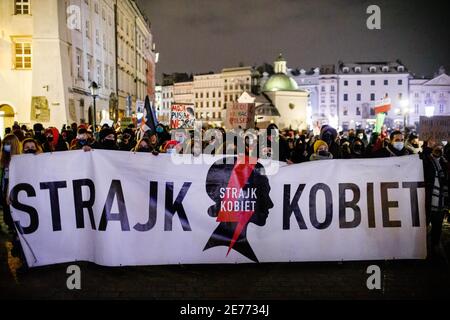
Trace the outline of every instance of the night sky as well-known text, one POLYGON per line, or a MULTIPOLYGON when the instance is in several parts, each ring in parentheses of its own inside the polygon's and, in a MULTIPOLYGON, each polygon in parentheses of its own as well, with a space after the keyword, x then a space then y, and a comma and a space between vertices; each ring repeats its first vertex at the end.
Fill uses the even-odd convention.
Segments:
POLYGON ((258 66, 264 62, 272 63, 280 51, 288 61, 288 67, 309 69, 324 64, 336 64, 340 59, 347 62, 362 61, 383 61, 400 59, 416 76, 432 76, 442 64, 450 74, 450 30, 448 2, 435 0, 419 1, 376 0, 372 1, 353 0, 152 0, 136 0, 150 20, 157 50, 160 54, 160 60, 157 66, 157 79, 161 80, 161 74, 175 72, 199 73, 211 71, 219 72, 224 67, 237 66, 241 63, 258 66), (366 26, 367 17, 366 8, 372 4, 377 4, 381 9, 381 30, 368 30, 366 26))

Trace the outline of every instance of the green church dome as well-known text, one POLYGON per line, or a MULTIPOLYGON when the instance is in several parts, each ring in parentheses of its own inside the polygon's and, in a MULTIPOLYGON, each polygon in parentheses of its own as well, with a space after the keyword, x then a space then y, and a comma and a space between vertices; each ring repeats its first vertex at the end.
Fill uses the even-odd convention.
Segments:
POLYGON ((271 76, 264 85, 263 88, 263 92, 276 91, 294 91, 298 90, 298 86, 294 79, 293 79, 285 74, 281 73, 278 73, 271 76))

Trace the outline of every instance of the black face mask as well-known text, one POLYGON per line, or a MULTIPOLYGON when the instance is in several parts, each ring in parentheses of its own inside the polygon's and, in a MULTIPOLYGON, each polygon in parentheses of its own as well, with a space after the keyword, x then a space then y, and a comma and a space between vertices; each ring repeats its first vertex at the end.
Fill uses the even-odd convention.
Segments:
POLYGON ((29 150, 25 150, 24 153, 27 154, 35 154, 37 151, 33 149, 27 149, 29 150))
POLYGON ((87 144, 87 140, 79 140, 79 144, 82 146, 88 145, 87 144))
POLYGON ((106 139, 103 141, 103 145, 108 148, 110 148, 114 147, 116 143, 115 140, 112 140, 106 139))
POLYGON ((362 150, 362 145, 354 145, 354 146, 353 148, 355 153, 360 153, 362 150))
POLYGON ((328 151, 322 150, 318 152, 318 155, 321 156, 325 157, 329 157, 330 153, 328 151))
POLYGON ((47 138, 48 142, 52 142, 53 140, 53 136, 48 136, 47 138))
POLYGON ((412 147, 417 148, 419 148, 419 144, 412 144, 411 143, 412 147))
POLYGON ((150 148, 146 147, 140 147, 138 150, 138 152, 150 152, 150 148))

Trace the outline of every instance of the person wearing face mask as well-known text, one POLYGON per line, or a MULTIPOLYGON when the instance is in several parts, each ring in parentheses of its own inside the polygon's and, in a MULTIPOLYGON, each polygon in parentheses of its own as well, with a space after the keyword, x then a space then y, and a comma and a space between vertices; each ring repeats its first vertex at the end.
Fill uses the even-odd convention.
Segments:
POLYGON ((46 140, 42 146, 44 152, 51 152, 66 151, 68 150, 68 146, 67 144, 59 133, 58 129, 54 127, 50 127, 45 130, 44 136, 46 140))
POLYGON ((386 146, 375 152, 372 155, 373 158, 379 158, 392 157, 399 156, 410 155, 410 152, 405 148, 404 137, 403 132, 396 130, 390 134, 389 142, 386 146))
POLYGON ((112 128, 107 127, 107 128, 102 129, 99 134, 100 146, 101 149, 108 150, 118 150, 118 147, 116 143, 116 134, 114 129, 112 128))
POLYGON ((89 142, 87 129, 84 127, 80 127, 78 130, 76 138, 72 141, 70 150, 79 150, 90 151, 93 149, 99 148, 98 145, 90 141, 89 142))
POLYGON ((367 135, 364 129, 358 129, 356 133, 355 141, 357 139, 358 139, 363 143, 364 147, 367 147, 368 143, 369 143, 367 135))
POLYGON ((324 125, 321 129, 320 139, 327 143, 329 152, 332 153, 334 159, 338 159, 342 157, 340 152, 341 150, 339 142, 337 140, 338 135, 337 130, 332 127, 328 125, 324 125))
POLYGON ((431 244, 432 254, 437 254, 439 250, 440 239, 442 231, 442 225, 445 214, 448 210, 449 206, 449 195, 450 181, 449 166, 448 162, 443 155, 443 145, 440 143, 436 143, 433 141, 428 141, 428 146, 431 150, 431 153, 423 154, 423 160, 425 187, 425 205, 426 209, 427 225, 431 223, 431 244))
POLYGON ((352 146, 351 147, 351 158, 357 159, 364 158, 365 158, 366 152, 365 146, 363 140, 362 141, 359 137, 355 139, 352 146))
POLYGON ((333 155, 329 152, 327 143, 325 141, 318 139, 314 144, 314 153, 310 156, 310 161, 323 160, 329 160, 333 159, 333 155))
POLYGON ((159 154, 158 150, 152 148, 151 145, 150 141, 148 137, 144 137, 140 139, 136 145, 132 150, 133 152, 144 153, 151 153, 156 156, 157 155, 159 154))
POLYGON ((422 149, 420 147, 419 143, 419 139, 417 135, 413 133, 411 133, 408 137, 406 144, 405 142, 405 147, 409 150, 411 154, 417 154, 421 153, 422 149))
POLYGON ((12 232, 15 230, 12 219, 11 215, 10 208, 7 202, 7 197, 9 181, 9 167, 12 156, 17 155, 21 153, 21 146, 19 140, 15 134, 9 134, 4 137, 2 148, 0 163, 1 175, 1 181, 0 185, 1 189, 1 201, 3 209, 3 215, 4 221, 10 231, 12 232))
POLYGON ((35 139, 31 138, 26 138, 22 143, 22 154, 33 154, 35 155, 40 154, 43 152, 39 144, 35 139))

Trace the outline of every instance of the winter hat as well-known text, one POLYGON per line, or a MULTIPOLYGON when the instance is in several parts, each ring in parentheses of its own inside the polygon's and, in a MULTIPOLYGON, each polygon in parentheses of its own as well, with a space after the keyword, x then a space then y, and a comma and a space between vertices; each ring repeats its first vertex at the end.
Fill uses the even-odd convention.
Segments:
POLYGON ((113 128, 107 127, 109 128, 105 128, 100 131, 99 135, 100 141, 101 141, 107 137, 108 135, 113 134, 115 136, 116 134, 115 130, 113 128))
POLYGON ((317 153, 318 148, 322 146, 323 145, 327 147, 328 149, 328 145, 325 141, 321 140, 317 140, 314 144, 313 149, 314 149, 314 153, 317 153))

